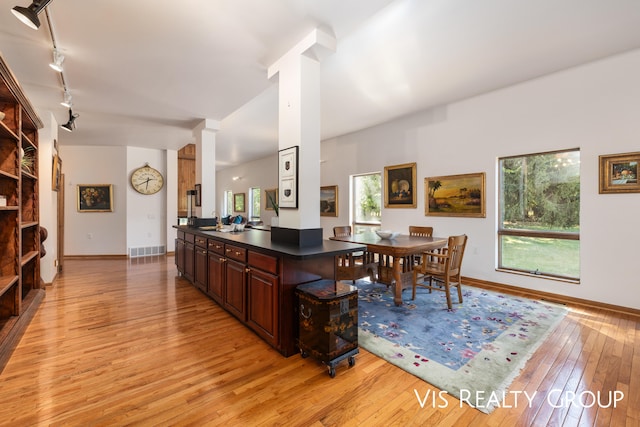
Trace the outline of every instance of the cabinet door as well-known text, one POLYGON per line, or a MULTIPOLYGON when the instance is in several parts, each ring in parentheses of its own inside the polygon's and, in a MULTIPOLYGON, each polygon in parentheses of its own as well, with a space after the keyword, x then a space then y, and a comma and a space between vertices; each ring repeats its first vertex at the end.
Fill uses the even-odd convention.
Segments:
POLYGON ((180 239, 176 239, 175 258, 175 263, 178 271, 182 274, 184 274, 185 258, 185 244, 184 240, 180 239))
POLYGON ((224 305, 227 310, 243 321, 246 321, 246 280, 245 265, 241 263, 227 259, 225 266, 225 271, 226 277, 225 284, 224 305))
POLYGON ((185 242, 184 259, 184 277, 193 282, 194 276, 194 265, 195 247, 193 243, 185 242))
POLYGON ((195 248, 195 254, 194 265, 195 271, 194 284, 204 292, 207 292, 207 267, 208 261, 207 250, 201 247, 197 246, 195 248))
POLYGON ((274 275, 251 268, 248 274, 248 323, 252 328, 256 332, 267 341, 276 346, 279 338, 278 329, 278 277, 274 275))
POLYGON ((226 260, 225 258, 215 252, 209 251, 208 256, 208 295, 220 304, 224 304, 224 290, 225 268, 224 268, 226 260))

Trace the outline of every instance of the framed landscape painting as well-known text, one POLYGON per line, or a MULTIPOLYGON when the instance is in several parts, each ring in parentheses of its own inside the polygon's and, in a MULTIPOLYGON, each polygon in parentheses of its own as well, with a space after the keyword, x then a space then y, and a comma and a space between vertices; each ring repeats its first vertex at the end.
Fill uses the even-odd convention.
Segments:
POLYGON ((338 217, 338 188, 337 184, 332 186, 325 186, 321 187, 320 192, 320 215, 323 216, 338 217))
POLYGON ((77 187, 77 208, 78 212, 113 212, 113 186, 109 184, 79 184, 77 187))
POLYGON ((392 166, 386 166, 384 172, 384 208, 414 208, 417 206, 416 179, 416 162, 392 166))
POLYGON ((638 162, 640 162, 640 152, 628 153, 612 155, 603 155, 599 156, 599 172, 600 176, 599 185, 599 194, 614 193, 635 193, 640 192, 640 186, 638 182, 638 162))
POLYGON ((235 193, 234 196, 234 212, 245 212, 245 193, 235 193))
POLYGON ((425 215, 432 216, 485 217, 485 172, 478 173, 433 177, 429 177, 424 179, 425 193, 425 215))

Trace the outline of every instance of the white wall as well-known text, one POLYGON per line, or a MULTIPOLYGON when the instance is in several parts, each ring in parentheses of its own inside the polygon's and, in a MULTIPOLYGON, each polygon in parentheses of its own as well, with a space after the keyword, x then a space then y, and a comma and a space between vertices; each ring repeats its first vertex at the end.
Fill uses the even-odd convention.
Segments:
POLYGON ((58 258, 57 245, 58 232, 57 227, 57 214, 58 210, 57 193, 52 190, 52 162, 55 151, 53 142, 57 137, 57 123, 52 113, 46 113, 41 118, 45 126, 39 131, 38 140, 38 148, 39 162, 38 167, 39 175, 38 179, 39 193, 40 226, 46 228, 48 235, 47 239, 43 242, 46 252, 45 256, 41 258, 40 267, 41 278, 45 283, 50 284, 56 276, 57 272, 56 262, 58 258))
MULTIPOLYGON (((637 290, 637 244, 640 240, 640 227, 637 220, 640 209, 640 194, 598 194, 598 155, 640 151, 639 135, 640 89, 637 78, 640 74, 640 50, 613 57, 445 106, 428 110, 361 131, 323 141, 321 149, 321 185, 339 185, 339 218, 321 217, 325 239, 332 234, 332 226, 349 224, 349 175, 383 171, 385 166, 417 161, 418 200, 417 209, 382 209, 382 227, 406 232, 409 225, 431 225, 438 236, 465 233, 470 237, 462 274, 469 277, 622 306, 640 309, 640 294, 637 290), (581 284, 576 284, 497 271, 497 199, 497 158, 505 156, 575 148, 581 149, 581 284), (486 218, 433 217, 424 215, 424 177, 469 173, 486 172, 486 218)), ((225 189, 244 193, 249 187, 274 188, 277 184, 277 157, 268 158, 218 172, 216 182, 220 200, 225 189), (242 180, 231 182, 231 176, 241 176, 242 180)))

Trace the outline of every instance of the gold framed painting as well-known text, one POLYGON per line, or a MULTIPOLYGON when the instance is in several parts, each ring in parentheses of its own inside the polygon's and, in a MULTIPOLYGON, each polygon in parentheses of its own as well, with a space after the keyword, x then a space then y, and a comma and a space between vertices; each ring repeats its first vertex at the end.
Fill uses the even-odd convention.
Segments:
POLYGON ((332 186, 322 186, 320 189, 320 216, 338 217, 338 188, 337 184, 332 186))
POLYGON ((415 208, 417 204, 416 179, 416 162, 384 167, 384 208, 415 208))
POLYGON ((79 184, 77 187, 77 208, 78 212, 113 212, 113 185, 109 184, 79 184))
POLYGON ((234 193, 234 212, 245 212, 245 193, 234 193))
POLYGON ((478 173, 431 177, 424 178, 425 198, 425 216, 433 216, 474 217, 479 217, 483 218, 486 216, 485 205, 485 172, 478 173))
POLYGON ((640 162, 640 152, 635 152, 631 153, 627 153, 611 155, 603 155, 599 156, 599 194, 616 193, 636 193, 640 192, 640 186, 638 182, 638 162, 640 162))

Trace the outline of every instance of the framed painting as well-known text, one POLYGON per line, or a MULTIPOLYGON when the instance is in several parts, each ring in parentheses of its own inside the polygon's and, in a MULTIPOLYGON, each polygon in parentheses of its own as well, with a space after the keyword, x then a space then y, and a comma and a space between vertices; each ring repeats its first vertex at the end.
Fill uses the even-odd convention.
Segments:
POLYGON ((429 177, 424 179, 425 197, 425 215, 432 216, 475 217, 483 218, 486 216, 485 207, 485 172, 478 173, 433 177, 429 177))
POLYGON ((195 184, 194 189, 195 187, 195 206, 200 207, 202 198, 201 200, 202 195, 201 190, 201 184, 195 184))
POLYGON ((392 166, 386 166, 384 169, 384 208, 414 208, 417 206, 416 179, 416 162, 392 166))
POLYGON ((234 193, 234 212, 245 212, 245 193, 234 193))
POLYGON ((337 184, 332 186, 322 186, 320 190, 320 216, 338 217, 338 188, 337 184))
POLYGON ((279 192, 278 196, 279 202, 279 208, 298 208, 298 145, 279 151, 279 168, 278 172, 279 186, 279 192))
POLYGON ((616 193, 636 193, 640 192, 640 186, 638 182, 638 163, 640 160, 640 152, 629 153, 610 155, 603 155, 599 156, 599 194, 616 193))
POLYGON ((265 210, 278 210, 278 189, 276 188, 274 189, 266 189, 265 192, 265 210))
POLYGON ((61 182, 61 164, 62 162, 57 153, 53 156, 52 173, 52 191, 59 191, 61 182))
POLYGON ((78 212, 113 212, 113 186, 110 184, 79 184, 77 187, 77 208, 78 212))

